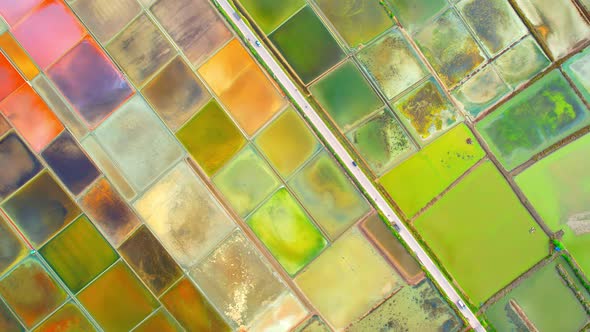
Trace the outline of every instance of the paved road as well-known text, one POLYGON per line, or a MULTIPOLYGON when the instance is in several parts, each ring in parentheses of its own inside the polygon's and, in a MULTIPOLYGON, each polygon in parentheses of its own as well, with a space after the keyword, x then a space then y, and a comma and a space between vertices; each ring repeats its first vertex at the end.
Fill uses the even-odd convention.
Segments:
MULTIPOLYGON (((415 253, 420 261, 427 269, 449 298, 455 303, 460 299, 459 295, 401 221, 369 179, 358 167, 352 166, 353 159, 329 129, 300 92, 290 78, 283 70, 265 47, 256 45, 257 37, 243 21, 237 18, 232 7, 227 0, 216 0, 226 12, 233 22, 252 45, 276 77, 304 112, 307 117, 332 148, 345 163, 347 167, 364 189, 374 200, 381 211, 388 219, 390 223, 398 225, 400 229, 399 234, 415 253)), ((466 318, 471 326, 478 332, 485 332, 485 330, 473 313, 469 308, 458 309, 466 318)))

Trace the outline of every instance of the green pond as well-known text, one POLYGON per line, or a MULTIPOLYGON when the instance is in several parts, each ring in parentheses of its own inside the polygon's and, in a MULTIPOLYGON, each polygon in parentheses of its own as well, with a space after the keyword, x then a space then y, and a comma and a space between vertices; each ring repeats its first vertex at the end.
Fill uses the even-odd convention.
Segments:
POLYGON ((327 241, 303 209, 285 187, 275 193, 247 219, 247 223, 258 237, 290 275, 294 275, 305 266, 327 246, 327 241))
POLYGON ((318 223, 332 239, 344 232, 352 224, 370 211, 370 206, 359 191, 345 173, 326 151, 322 151, 312 160, 293 176, 289 183, 295 194, 318 223))
POLYGON ((269 37, 279 51, 305 84, 309 83, 344 58, 344 54, 337 42, 324 25, 309 6, 306 6, 273 32, 269 37))
POLYGON ((375 111, 383 105, 382 102, 362 75, 353 62, 349 61, 332 71, 316 83, 310 89, 314 97, 335 122, 341 130, 346 131, 375 111))
POLYGON ((250 145, 243 150, 221 170, 214 176, 213 181, 238 214, 243 217, 250 213, 253 209, 272 193, 281 183, 269 165, 258 154, 250 145))
MULTIPOLYGON (((487 309, 485 314, 497 331, 513 331, 522 329, 525 323, 521 315, 516 314, 514 303, 520 308, 528 320, 540 331, 579 331, 589 320, 588 316, 570 288, 565 283, 556 268, 558 264, 567 268, 567 263, 563 258, 558 257, 526 279, 503 297, 487 309)), ((571 279, 576 278, 570 270, 566 268, 571 279)), ((590 300, 586 295, 586 301, 590 300)))

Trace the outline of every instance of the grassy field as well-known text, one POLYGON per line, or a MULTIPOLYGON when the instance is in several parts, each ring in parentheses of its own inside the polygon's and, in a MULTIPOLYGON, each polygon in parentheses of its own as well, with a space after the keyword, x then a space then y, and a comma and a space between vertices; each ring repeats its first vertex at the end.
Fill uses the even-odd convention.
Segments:
POLYGON ((576 216, 588 212, 590 205, 590 160, 588 156, 590 152, 590 135, 587 135, 564 147, 538 162, 517 176, 515 180, 546 224, 554 231, 563 230, 565 234, 562 240, 570 252, 587 275, 590 275, 590 232, 588 232, 588 222, 578 221, 585 218, 576 218, 576 216))
POLYGON ((570 86, 560 71, 554 70, 507 102, 477 124, 477 128, 484 138, 493 152, 506 169, 510 170, 521 164, 554 143, 586 125, 590 120, 586 107, 570 86))
POLYGON ((316 0, 318 5, 340 34, 351 47, 356 47, 369 41, 394 24, 378 1, 352 0, 316 0))
MULTIPOLYGON (((485 314, 489 320, 498 331, 515 331, 523 327, 523 321, 515 312, 508 301, 514 300, 532 324, 540 331, 579 331, 589 320, 587 314, 574 294, 563 281, 555 267, 559 264, 565 267, 567 264, 563 258, 559 257, 541 269, 525 280, 488 309, 485 314)), ((574 274, 570 274, 570 278, 575 278, 574 274)))
POLYGON ((239 0, 259 27, 267 34, 271 32, 292 15, 305 5, 305 0, 283 0, 279 1, 273 0, 239 0))
POLYGON ((307 6, 274 31, 269 37, 304 83, 308 83, 320 75, 341 60, 345 55, 334 38, 309 6, 307 6))
POLYGON ((478 143, 473 134, 466 125, 460 124, 384 175, 379 182, 390 195, 407 217, 411 217, 435 197, 443 191, 478 161, 484 157, 485 153, 478 143))
POLYGON ((423 238, 470 299, 473 304, 479 305, 542 259, 548 252, 548 238, 540 229, 526 209, 520 204, 519 200, 501 174, 490 161, 478 167, 415 221, 414 225, 423 238), (538 229, 532 233, 528 232, 533 226, 538 229))

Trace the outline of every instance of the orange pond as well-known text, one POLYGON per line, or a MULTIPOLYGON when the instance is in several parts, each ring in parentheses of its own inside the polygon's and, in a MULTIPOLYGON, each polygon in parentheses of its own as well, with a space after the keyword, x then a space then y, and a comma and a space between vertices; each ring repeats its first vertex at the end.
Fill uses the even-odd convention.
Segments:
POLYGON ((286 101, 269 79, 265 75, 239 41, 234 39, 204 64, 198 71, 213 90, 219 97, 221 101, 247 134, 251 135, 267 122, 273 115, 284 107, 286 101))
POLYGON ((64 128, 62 124, 43 100, 29 85, 23 85, 0 104, 0 111, 11 121, 14 126, 36 152, 39 152, 45 148, 64 128))
POLYGON ((4 55, 0 52, 0 101, 1 101, 13 92, 25 82, 23 78, 4 55))
POLYGON ((39 72, 39 70, 33 61, 29 57, 24 50, 12 36, 7 32, 0 36, 0 48, 8 55, 21 71, 28 80, 32 80, 39 72))

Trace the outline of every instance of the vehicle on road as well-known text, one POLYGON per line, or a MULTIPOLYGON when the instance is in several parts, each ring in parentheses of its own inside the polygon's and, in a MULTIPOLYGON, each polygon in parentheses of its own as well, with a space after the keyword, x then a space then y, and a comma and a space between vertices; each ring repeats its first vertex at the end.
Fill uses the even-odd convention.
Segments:
POLYGON ((354 161, 352 161, 352 165, 355 167, 357 167, 358 166, 356 162, 354 161))
POLYGON ((465 309, 466 307, 465 303, 461 300, 458 300, 457 303, 456 303, 461 310, 465 309))
POLYGON ((393 223, 393 227, 398 233, 399 231, 400 233, 401 229, 397 223, 393 223))
POLYGON ((257 47, 261 47, 261 43, 257 40, 256 39, 255 44, 257 47))

